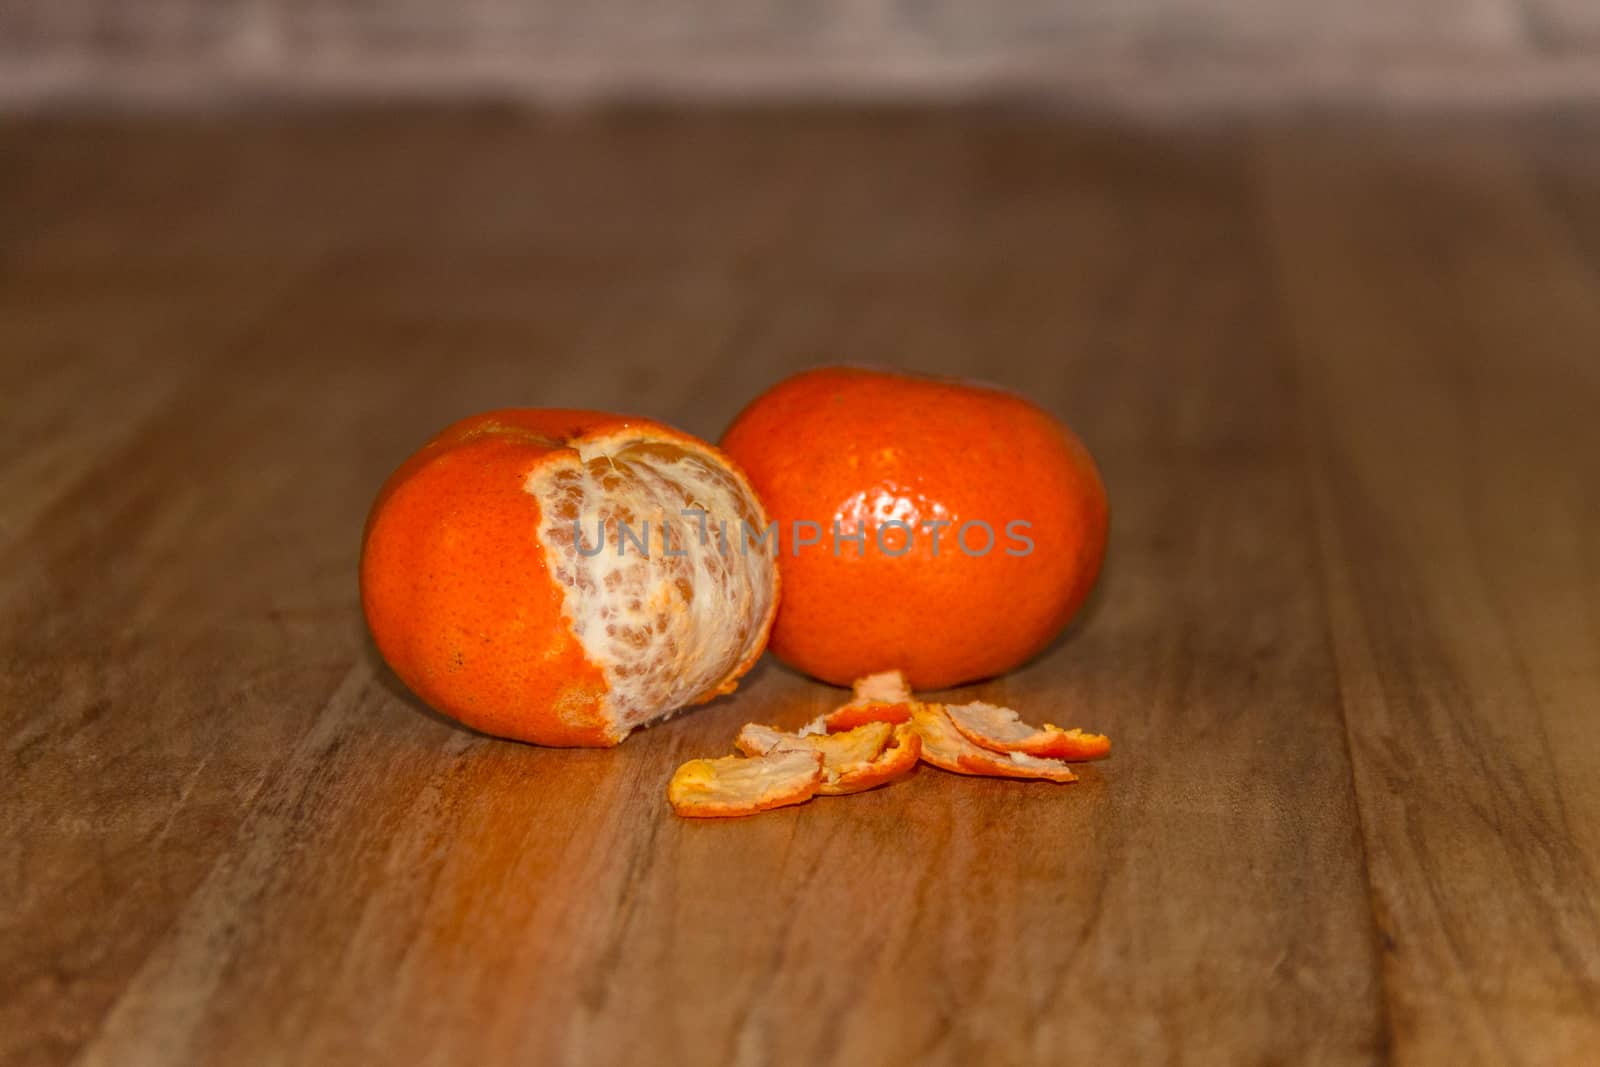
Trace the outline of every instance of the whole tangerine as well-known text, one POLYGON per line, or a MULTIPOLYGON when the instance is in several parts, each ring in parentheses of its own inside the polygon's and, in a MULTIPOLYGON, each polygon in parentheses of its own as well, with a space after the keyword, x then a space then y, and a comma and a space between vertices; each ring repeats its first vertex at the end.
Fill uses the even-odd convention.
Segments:
POLYGON ((721 522, 765 525, 763 508, 741 470, 713 445, 652 420, 579 410, 509 409, 477 415, 447 427, 402 464, 381 488, 365 526, 360 571, 363 609, 377 648, 398 677, 431 707, 486 733, 555 746, 616 745, 638 726, 730 691, 761 654, 776 610, 778 575, 771 554, 731 551, 704 532, 721 522))
POLYGON ((1105 488, 1088 450, 1059 419, 1020 395, 980 383, 856 367, 824 367, 792 376, 761 395, 740 413, 719 443, 745 469, 776 526, 783 597, 769 645, 778 659, 836 686, 879 671, 899 669, 917 689, 949 687, 1000 674, 1038 654, 1062 630, 1088 596, 1102 564, 1109 525, 1105 488))

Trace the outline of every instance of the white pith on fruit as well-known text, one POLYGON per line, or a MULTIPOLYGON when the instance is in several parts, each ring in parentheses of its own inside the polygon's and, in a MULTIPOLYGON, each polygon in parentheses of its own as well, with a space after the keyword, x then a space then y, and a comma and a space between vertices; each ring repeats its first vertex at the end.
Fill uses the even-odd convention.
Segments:
POLYGON ((776 565, 768 543, 749 544, 742 523, 761 537, 767 520, 752 490, 710 453, 679 443, 645 438, 631 431, 574 444, 564 461, 542 467, 529 476, 524 489, 539 499, 544 519, 538 534, 550 571, 562 593, 562 615, 608 683, 605 711, 620 735, 729 686, 733 672, 759 649, 776 593, 776 565), (632 540, 619 541, 621 522, 642 539, 648 522, 648 557, 632 540), (706 536, 702 538, 699 520, 685 509, 705 512, 706 536), (597 528, 605 529, 604 545, 595 553, 597 528))

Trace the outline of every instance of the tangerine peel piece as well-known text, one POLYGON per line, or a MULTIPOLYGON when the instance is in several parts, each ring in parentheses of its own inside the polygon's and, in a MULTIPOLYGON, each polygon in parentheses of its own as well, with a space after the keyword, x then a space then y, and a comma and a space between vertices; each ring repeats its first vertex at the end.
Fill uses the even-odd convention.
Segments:
POLYGON ((1110 739, 1104 735, 1089 733, 1077 728, 1064 729, 1049 723, 1040 728, 1024 722, 1015 710, 981 702, 945 707, 953 726, 967 739, 978 746, 997 752, 1016 753, 1068 761, 1085 761, 1105 758, 1110 752, 1110 739))
POLYGON ((908 703, 891 704, 881 703, 855 704, 845 704, 822 718, 826 732, 843 732, 871 723, 898 725, 912 721, 912 705, 908 703))
POLYGON ((910 703, 913 699, 913 694, 902 671, 892 670, 866 676, 855 681, 852 686, 853 694, 853 702, 862 703, 893 704, 910 703))
POLYGON ((842 773, 834 783, 825 782, 818 792, 824 795, 843 795, 866 791, 888 782, 910 771, 919 762, 923 742, 912 723, 907 722, 894 727, 888 744, 874 761, 842 773))
POLYGON ((690 760, 678 768, 668 785, 668 800, 677 815, 687 817, 731 817, 749 815, 779 807, 802 803, 817 793, 823 781, 823 755, 815 750, 784 748, 749 758, 738 756, 690 760))
POLYGON ((870 722, 886 722, 897 725, 911 721, 915 699, 902 672, 897 669, 864 677, 853 682, 852 700, 824 716, 823 721, 828 732, 843 732, 870 722))
POLYGON ((748 755, 761 755, 784 751, 811 751, 821 754, 824 760, 823 781, 818 792, 824 795, 840 795, 871 787, 887 780, 885 773, 892 777, 898 764, 904 761, 904 753, 897 751, 886 767, 879 767, 880 759, 894 738, 894 727, 888 723, 874 721, 852 730, 829 734, 794 734, 758 724, 746 724, 736 740, 736 748, 748 755))
POLYGON ((1054 759, 1045 759, 1018 752, 998 753, 974 744, 956 729, 945 706, 938 704, 921 704, 914 709, 912 722, 922 741, 921 760, 944 770, 960 774, 1046 780, 1062 783, 1077 781, 1077 776, 1066 764, 1054 759))

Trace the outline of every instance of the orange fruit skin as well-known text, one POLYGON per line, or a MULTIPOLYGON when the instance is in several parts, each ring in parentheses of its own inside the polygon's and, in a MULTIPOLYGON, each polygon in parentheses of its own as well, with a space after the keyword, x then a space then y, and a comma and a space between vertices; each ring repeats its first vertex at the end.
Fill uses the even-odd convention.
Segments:
POLYGON ((846 731, 871 722, 886 722, 897 725, 911 721, 913 712, 910 704, 892 704, 878 703, 856 704, 852 703, 843 706, 824 716, 825 729, 830 733, 846 731))
MULTIPOLYGON (((1108 534, 1108 510, 1104 486, 1088 450, 1059 419, 1019 395, 982 384, 855 367, 825 367, 792 376, 753 401, 730 426, 720 444, 745 470, 779 530, 782 598, 769 646, 780 660, 808 674, 839 686, 873 672, 899 668, 916 689, 946 688, 1001 674, 1036 655, 1059 633, 1086 599, 1100 570, 1108 534), (961 552, 955 537, 961 525, 974 519, 989 523, 995 534, 992 549, 982 557, 961 552), (916 529, 909 550, 896 557, 879 550, 879 522, 898 518, 916 529), (791 533, 798 519, 822 526, 821 544, 797 548, 791 533), (831 541, 834 520, 849 534, 859 518, 868 537, 864 553, 848 542, 831 541), (1007 536, 1006 525, 1016 519, 1031 524, 1019 531, 1034 543, 1026 555, 1021 541, 1007 536), (948 520, 936 551, 922 521, 948 520)), ((904 546, 904 531, 885 527, 883 543, 893 552, 904 546)), ((973 527, 966 542, 976 551, 987 542, 981 528, 973 527)))
MULTIPOLYGON (((539 500, 522 488, 530 474, 578 441, 623 429, 648 429, 662 439, 704 445, 696 439, 652 420, 582 410, 506 409, 473 416, 447 427, 404 462, 382 486, 365 524, 360 569, 362 606, 376 647, 397 676, 431 707, 485 733, 553 746, 609 747, 621 740, 600 710, 609 685, 561 615, 561 591, 554 583, 536 535, 542 520, 539 500)), ((743 675, 760 655, 759 646, 733 676, 743 675)))

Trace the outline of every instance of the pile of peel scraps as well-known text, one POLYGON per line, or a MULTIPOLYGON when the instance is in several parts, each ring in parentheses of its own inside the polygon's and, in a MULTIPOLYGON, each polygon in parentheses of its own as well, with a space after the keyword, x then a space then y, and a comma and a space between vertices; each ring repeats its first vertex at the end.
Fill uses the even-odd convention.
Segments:
POLYGON ((981 702, 952 706, 916 700, 899 670, 857 680, 852 700, 792 733, 757 724, 746 724, 734 742, 741 755, 691 760, 677 769, 668 786, 668 799, 676 814, 687 817, 741 816, 804 802, 817 795, 834 796, 866 791, 901 777, 920 761, 959 774, 1066 782, 1077 780, 1068 763, 1104 758, 1111 752, 1108 737, 1046 724, 1039 728, 1023 722, 1015 711, 981 702))

